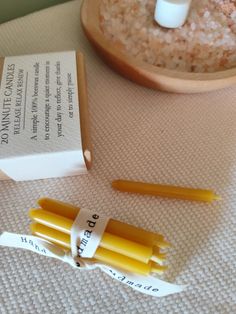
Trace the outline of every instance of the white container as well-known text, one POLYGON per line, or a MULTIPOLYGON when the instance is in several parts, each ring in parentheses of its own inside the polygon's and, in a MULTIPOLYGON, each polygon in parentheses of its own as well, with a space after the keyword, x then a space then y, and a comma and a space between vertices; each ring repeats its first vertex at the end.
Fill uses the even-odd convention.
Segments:
POLYGON ((160 25, 167 28, 177 28, 183 25, 185 22, 187 18, 192 0, 157 0, 156 5, 154 17, 155 21, 160 25))

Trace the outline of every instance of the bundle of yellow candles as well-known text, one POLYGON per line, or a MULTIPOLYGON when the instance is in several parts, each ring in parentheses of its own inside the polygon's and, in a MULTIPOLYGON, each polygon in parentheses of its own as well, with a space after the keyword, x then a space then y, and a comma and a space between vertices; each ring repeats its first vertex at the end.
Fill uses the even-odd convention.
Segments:
MULTIPOLYGON (((116 220, 110 219, 103 234, 101 241, 93 257, 94 260, 115 267, 135 273, 144 275, 148 275, 153 272, 161 274, 166 270, 167 266, 163 265, 166 259, 166 254, 160 251, 162 249, 170 247, 170 244, 166 241, 162 235, 150 232, 116 220)), ((32 234, 47 240, 67 250, 71 249, 70 239, 71 229, 74 221, 80 210, 78 207, 49 198, 42 198, 38 200, 39 208, 30 210, 29 215, 32 220, 31 229, 32 234)))

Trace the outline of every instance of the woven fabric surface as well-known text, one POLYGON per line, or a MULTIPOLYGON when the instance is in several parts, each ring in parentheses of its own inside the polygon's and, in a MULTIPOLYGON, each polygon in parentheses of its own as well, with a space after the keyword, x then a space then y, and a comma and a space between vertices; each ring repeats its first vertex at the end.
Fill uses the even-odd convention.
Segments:
POLYGON ((115 281, 99 270, 79 271, 62 262, 17 249, 0 248, 0 310, 1 314, 14 313, 51 313, 213 313, 236 313, 236 257, 235 224, 236 190, 236 87, 210 93, 189 95, 179 95, 160 92, 140 87, 115 73, 101 61, 95 53, 84 35, 80 25, 80 1, 73 1, 65 4, 50 8, 7 23, 0 25, 0 55, 6 56, 53 51, 80 49, 85 55, 86 61, 90 117, 94 159, 93 169, 87 174, 75 177, 41 180, 30 182, 18 182, 8 181, 0 182, 0 211, 1 231, 29 234, 29 219, 26 213, 30 207, 36 206, 35 202, 39 197, 46 196, 59 199, 89 209, 93 209, 107 215, 164 235, 174 245, 168 256, 170 266, 163 278, 167 281, 189 285, 188 289, 182 293, 162 298, 155 298, 141 294, 122 284, 115 281), (192 187, 212 189, 224 199, 210 204, 164 199, 153 197, 127 194, 112 190, 111 181, 120 178, 192 187))

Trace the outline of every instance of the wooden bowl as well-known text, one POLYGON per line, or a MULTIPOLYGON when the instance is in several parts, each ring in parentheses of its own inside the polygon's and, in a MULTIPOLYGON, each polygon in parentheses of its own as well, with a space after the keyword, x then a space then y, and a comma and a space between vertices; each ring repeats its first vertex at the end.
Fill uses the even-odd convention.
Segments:
POLYGON ((215 90, 231 86, 236 83, 236 68, 210 73, 198 73, 180 72, 163 68, 139 61, 134 56, 129 56, 123 52, 120 44, 108 41, 103 34, 100 27, 100 6, 101 0, 84 0, 81 7, 81 20, 82 26, 87 37, 97 52, 107 64, 119 73, 129 79, 143 86, 168 92, 187 93, 197 93, 215 90))

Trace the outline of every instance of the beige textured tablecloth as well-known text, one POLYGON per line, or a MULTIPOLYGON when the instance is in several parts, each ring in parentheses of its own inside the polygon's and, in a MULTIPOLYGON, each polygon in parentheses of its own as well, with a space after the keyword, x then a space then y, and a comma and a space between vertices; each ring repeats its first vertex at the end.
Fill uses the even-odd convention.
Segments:
POLYGON ((122 284, 115 281, 99 270, 87 271, 77 271, 59 261, 17 249, 0 248, 0 310, 1 314, 12 313, 195 313, 236 313, 236 283, 235 279, 236 267, 235 215, 236 199, 236 86, 225 90, 205 94, 181 95, 163 93, 138 86, 113 72, 95 54, 81 29, 79 15, 80 1, 73 1, 0 25, 0 55, 15 55, 41 52, 67 50, 80 48, 86 54, 92 139, 94 150, 94 167, 88 174, 77 177, 54 179, 18 183, 10 182, 0 182, 0 207, 1 231, 21 233, 29 233, 29 219, 26 211, 35 204, 36 199, 42 196, 57 198, 90 209, 94 209, 110 216, 165 235, 174 247, 169 254, 169 270, 164 277, 166 281, 190 285, 185 292, 159 299, 141 294, 122 284), (212 189, 223 197, 223 201, 217 201, 211 204, 172 200, 121 193, 111 190, 111 180, 121 178, 212 189))

